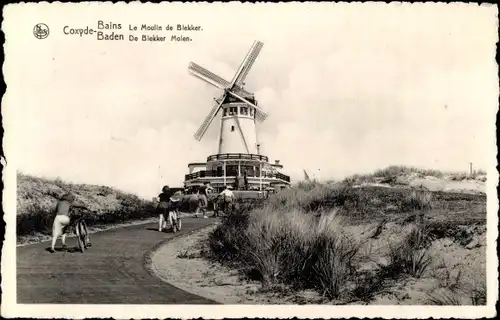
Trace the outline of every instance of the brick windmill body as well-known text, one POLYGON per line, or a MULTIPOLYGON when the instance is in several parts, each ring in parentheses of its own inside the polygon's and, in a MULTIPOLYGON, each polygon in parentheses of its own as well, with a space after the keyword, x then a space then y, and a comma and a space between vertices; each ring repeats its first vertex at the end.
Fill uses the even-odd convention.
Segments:
POLYGON ((283 168, 278 159, 274 163, 270 163, 268 157, 260 153, 256 129, 256 121, 264 121, 268 114, 259 107, 253 94, 243 89, 244 81, 263 46, 262 42, 256 41, 250 49, 231 82, 227 81, 195 63, 190 63, 188 69, 190 74, 222 90, 222 96, 215 100, 215 104, 194 136, 196 140, 200 141, 216 116, 220 113, 220 129, 218 143, 218 153, 207 157, 207 162, 193 163, 188 164, 189 172, 185 177, 184 186, 189 187, 209 183, 217 192, 222 190, 227 184, 234 187, 236 193, 244 197, 258 197, 266 190, 277 190, 288 187, 290 183, 290 178, 279 171, 283 168), (246 182, 242 185, 242 179, 246 182))

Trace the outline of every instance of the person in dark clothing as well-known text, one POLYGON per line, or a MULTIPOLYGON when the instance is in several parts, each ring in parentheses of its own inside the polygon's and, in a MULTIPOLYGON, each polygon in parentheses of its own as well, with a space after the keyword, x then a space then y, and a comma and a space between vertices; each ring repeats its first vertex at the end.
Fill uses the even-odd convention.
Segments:
POLYGON ((162 193, 159 194, 159 200, 161 204, 163 202, 166 203, 170 202, 170 198, 174 193, 169 187, 168 185, 167 185, 162 188, 162 193))
POLYGON ((167 185, 162 188, 162 193, 160 193, 158 197, 159 199, 159 203, 157 209, 157 213, 159 216, 159 231, 161 232, 163 228, 163 225, 166 224, 166 219, 168 215, 172 208, 172 204, 170 198, 173 196, 174 192, 170 189, 168 185, 167 185))
POLYGON ((248 181, 247 172, 244 172, 244 190, 248 190, 248 181))

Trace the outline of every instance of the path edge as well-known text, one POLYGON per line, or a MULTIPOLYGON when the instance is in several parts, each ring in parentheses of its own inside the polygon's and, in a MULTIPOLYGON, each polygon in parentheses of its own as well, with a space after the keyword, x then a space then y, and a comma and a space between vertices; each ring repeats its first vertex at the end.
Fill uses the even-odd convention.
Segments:
POLYGON ((186 237, 201 231, 215 227, 213 222, 211 224, 194 229, 186 233, 182 234, 175 235, 169 238, 163 240, 154 245, 151 249, 146 252, 143 257, 143 265, 147 272, 164 283, 165 283, 178 289, 189 293, 196 296, 203 298, 212 302, 216 304, 223 304, 219 301, 217 301, 210 297, 205 296, 198 293, 195 293, 180 287, 169 282, 158 274, 153 267, 152 260, 152 256, 163 246, 167 244, 173 240, 182 237, 186 237))

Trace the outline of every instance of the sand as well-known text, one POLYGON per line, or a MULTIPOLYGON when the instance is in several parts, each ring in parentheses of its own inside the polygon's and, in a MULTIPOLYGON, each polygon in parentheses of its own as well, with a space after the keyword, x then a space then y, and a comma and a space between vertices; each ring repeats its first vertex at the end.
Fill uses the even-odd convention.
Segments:
MULTIPOLYGON (((225 304, 330 304, 345 303, 341 301, 329 301, 321 297, 317 292, 309 291, 292 292, 286 288, 264 291, 260 283, 250 281, 240 276, 238 272, 203 257, 201 253, 206 247, 209 234, 216 226, 211 226, 190 235, 177 238, 165 244, 152 254, 152 270, 160 279, 188 292, 225 304)), ((386 284, 385 291, 376 294, 369 304, 380 305, 419 305, 430 304, 429 298, 446 295, 453 283, 458 281, 460 289, 454 296, 463 304, 471 304, 471 293, 473 289, 485 284, 485 268, 486 264, 485 245, 485 229, 470 230, 475 234, 473 238, 468 244, 458 244, 448 237, 434 241, 429 249, 433 262, 423 276, 417 279, 410 277, 398 279, 386 284)), ((361 251, 361 255, 370 256, 370 261, 358 264, 358 270, 375 268, 378 263, 387 263, 386 255, 391 243, 396 243, 412 228, 389 223, 385 227, 380 237, 369 241, 361 251)), ((370 232, 374 225, 367 225, 350 226, 351 233, 362 235, 370 232)), ((351 304, 361 304, 359 301, 351 304)))

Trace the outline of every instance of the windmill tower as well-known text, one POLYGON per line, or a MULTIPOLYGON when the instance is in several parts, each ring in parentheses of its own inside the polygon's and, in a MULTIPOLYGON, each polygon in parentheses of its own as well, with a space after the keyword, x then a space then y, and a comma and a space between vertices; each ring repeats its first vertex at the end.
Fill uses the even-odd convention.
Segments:
POLYGON ((189 173, 185 175, 184 185, 189 188, 202 184, 210 183, 219 192, 227 185, 233 185, 237 191, 250 196, 251 192, 258 192, 260 196, 265 191, 281 189, 290 186, 290 177, 278 171, 284 167, 277 159, 274 163, 270 163, 268 157, 260 153, 260 145, 257 140, 256 127, 256 121, 263 122, 268 114, 260 108, 253 94, 244 89, 244 82, 248 74, 263 46, 263 42, 255 41, 230 82, 191 61, 188 70, 190 74, 208 83, 222 91, 222 95, 216 99, 214 105, 197 131, 194 136, 197 141, 201 140, 217 115, 221 113, 220 122, 220 128, 217 154, 209 155, 206 162, 196 162, 188 164, 189 173))
POLYGON ((234 153, 258 154, 258 145, 256 131, 255 121, 263 121, 267 118, 267 113, 257 106, 257 102, 253 94, 243 89, 244 81, 255 61, 263 46, 263 42, 255 41, 240 66, 233 78, 230 82, 196 64, 191 62, 188 69, 189 73, 198 78, 224 91, 219 98, 215 100, 215 104, 197 131, 194 136, 196 140, 200 141, 218 113, 222 110, 218 147, 218 154, 234 153))

